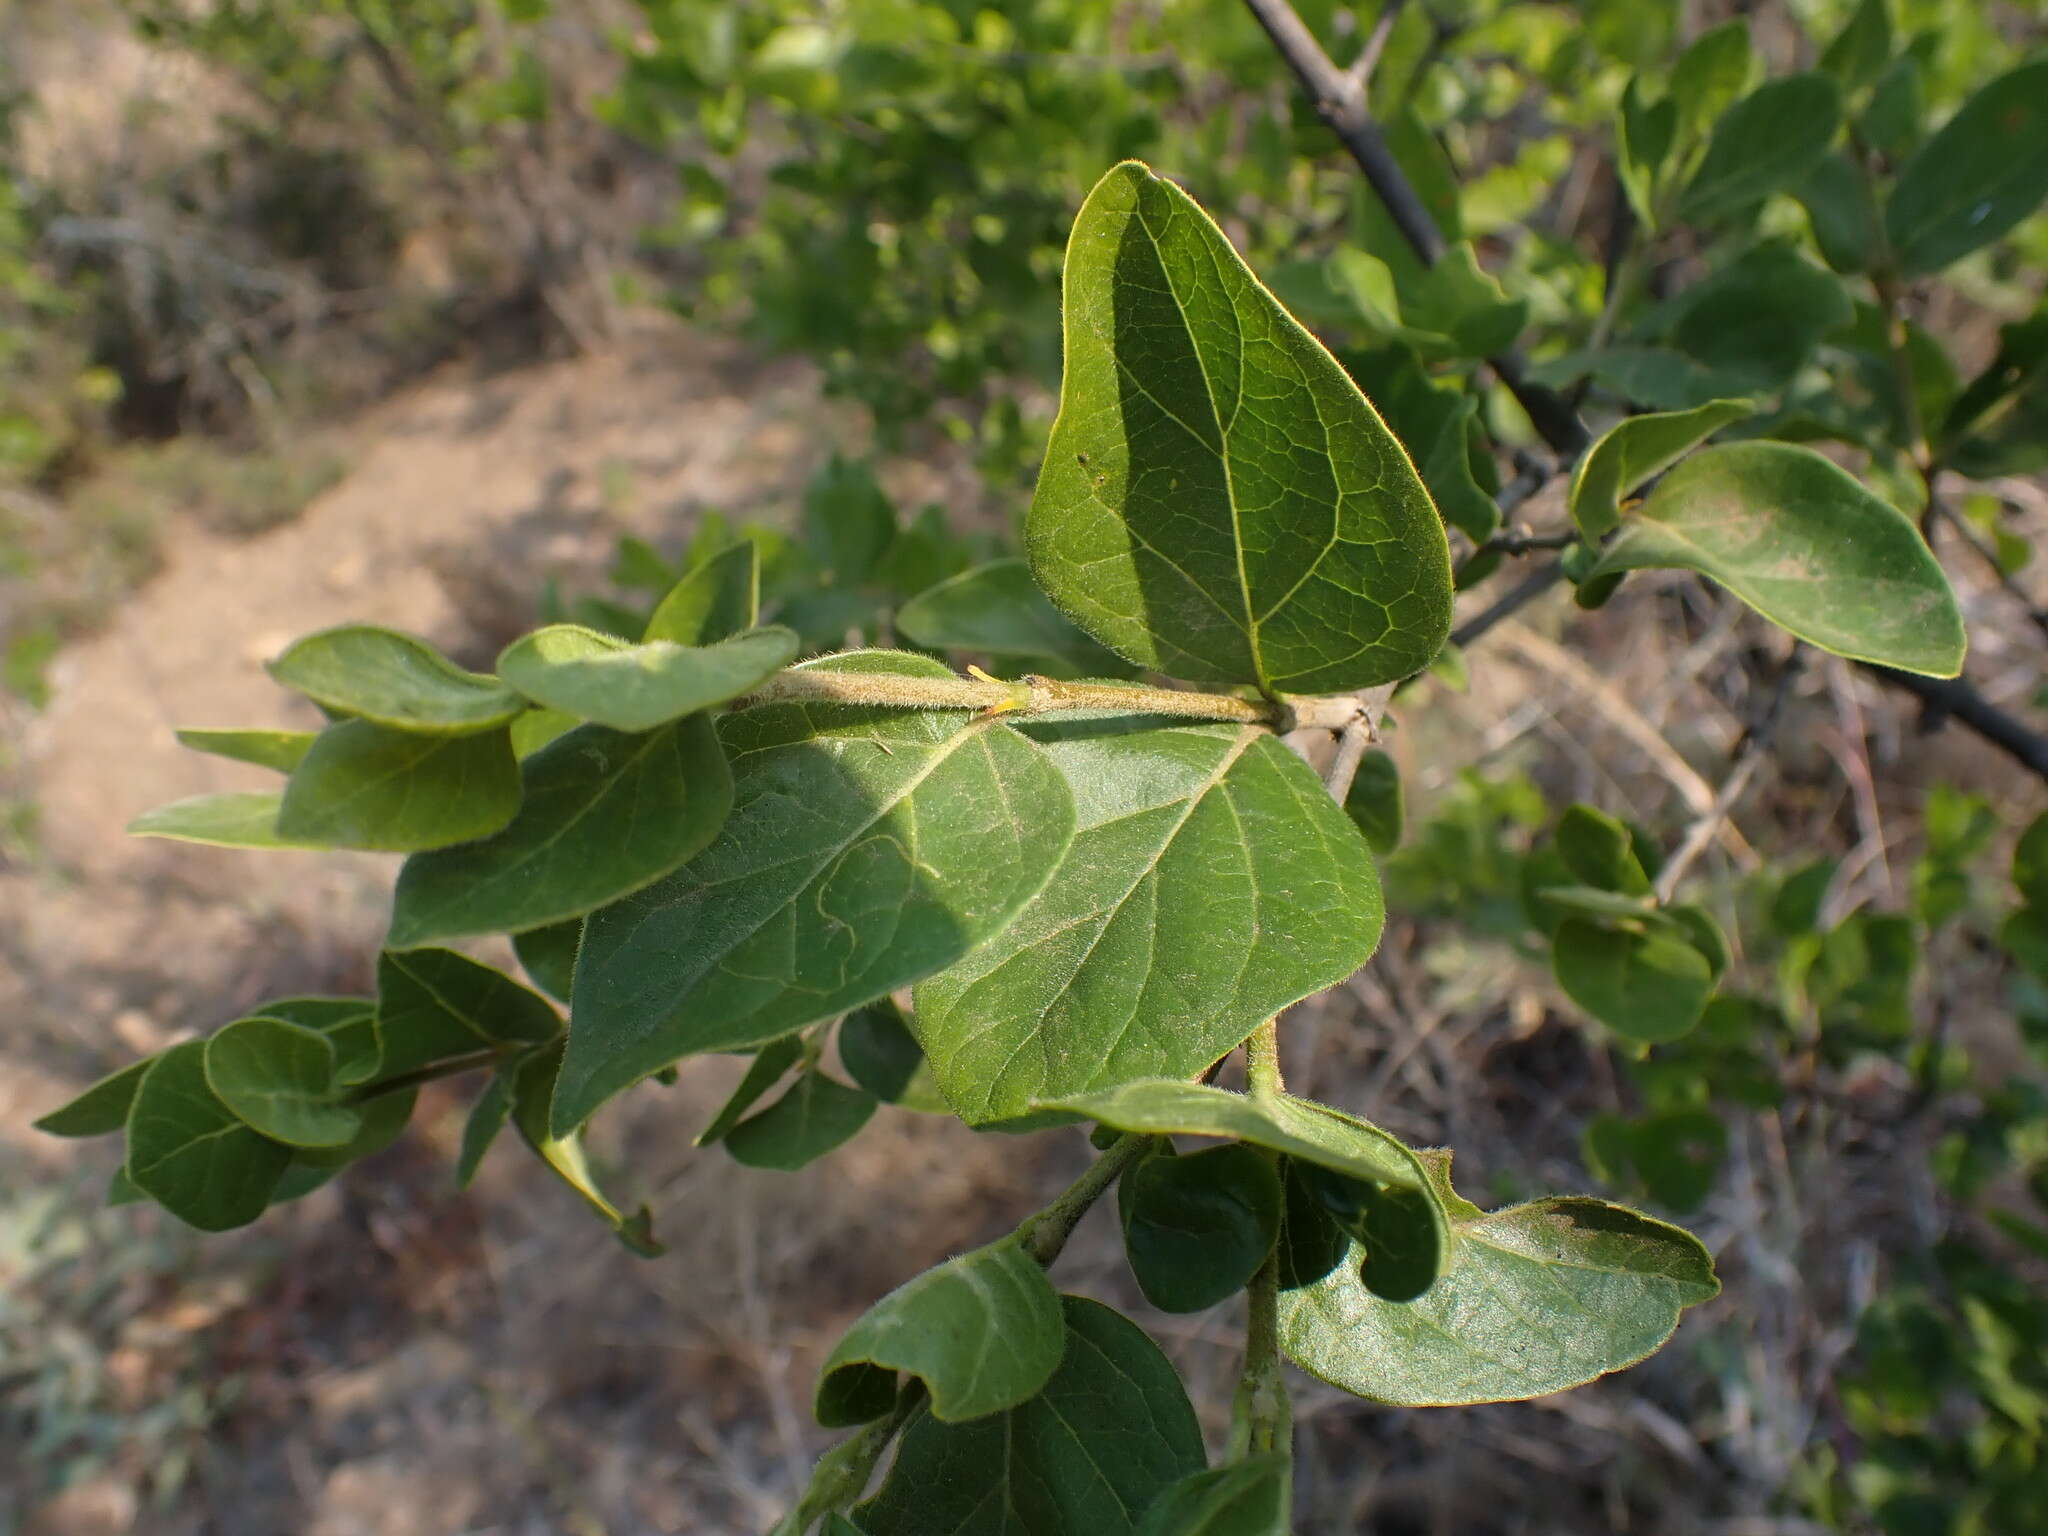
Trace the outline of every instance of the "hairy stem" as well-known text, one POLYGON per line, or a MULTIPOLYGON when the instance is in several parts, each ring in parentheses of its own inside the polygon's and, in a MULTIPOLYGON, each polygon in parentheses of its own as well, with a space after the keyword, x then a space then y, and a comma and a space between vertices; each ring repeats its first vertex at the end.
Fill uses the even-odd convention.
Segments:
POLYGON ((1049 1266, 1059 1257, 1078 1222, 1127 1167, 1147 1151, 1153 1138, 1141 1134, 1127 1133, 1111 1144, 1072 1185, 1050 1204, 1020 1224, 1015 1234, 1026 1252, 1042 1266, 1049 1266))
POLYGON ((1291 1444, 1291 1408, 1279 1345, 1277 1311, 1278 1273, 1277 1254, 1270 1255, 1247 1287, 1247 1329, 1244 1361, 1234 1398, 1231 1455, 1233 1460, 1256 1454, 1287 1453, 1291 1444))
POLYGON ((1247 1041, 1247 1086, 1254 1097, 1267 1098, 1278 1096, 1284 1089, 1279 1056, 1278 1033, 1278 1018, 1276 1014, 1257 1027, 1247 1041))

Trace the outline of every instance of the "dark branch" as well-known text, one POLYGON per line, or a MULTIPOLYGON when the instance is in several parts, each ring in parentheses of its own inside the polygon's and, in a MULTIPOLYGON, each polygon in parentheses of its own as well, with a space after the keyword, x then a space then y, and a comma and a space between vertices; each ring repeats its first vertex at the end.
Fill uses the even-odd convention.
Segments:
POLYGON ((1923 703, 1922 730, 1932 731, 1951 719, 1971 729, 2037 775, 2048 780, 2048 737, 2035 731, 1985 698, 1966 678, 1934 679, 1864 662, 1863 667, 1884 682, 1914 695, 1923 703))

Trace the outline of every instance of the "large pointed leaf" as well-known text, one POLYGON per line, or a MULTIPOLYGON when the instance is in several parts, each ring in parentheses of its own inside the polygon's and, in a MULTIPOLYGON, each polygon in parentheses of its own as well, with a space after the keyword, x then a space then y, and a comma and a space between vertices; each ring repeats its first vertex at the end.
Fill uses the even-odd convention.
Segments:
POLYGON ((592 724, 570 732, 520 764, 524 798, 512 824, 488 839, 415 855, 401 869, 395 893, 388 947, 408 948, 458 937, 534 928, 572 918, 640 889, 674 870, 710 842, 731 806, 731 777, 710 719, 700 714, 645 734, 630 735, 592 724))
POLYGON ((96 1081, 70 1100, 31 1123, 33 1128, 46 1134, 71 1138, 84 1138, 113 1133, 124 1128, 130 1108, 153 1058, 147 1058, 130 1063, 96 1081))
MULTIPOLYGON (((604 1099, 687 1054, 748 1046, 859 1006, 951 963, 1002 928, 1044 884, 1072 837, 1072 797, 1043 750, 1000 723, 951 712, 786 704, 726 715, 719 727, 735 776, 734 810, 713 844, 672 876, 589 917, 575 980, 572 1032, 554 1114, 557 1132, 579 1125, 604 1099)), ((829 669, 950 677, 936 662, 892 652, 831 658, 829 669)))
POLYGON ((1137 163, 1124 163, 1100 181, 1075 220, 1064 279, 1065 367, 1060 408, 1025 530, 1034 573, 1053 599, 1087 631, 1134 662, 1193 680, 1328 693, 1391 681, 1419 671, 1439 650, 1450 625, 1450 564, 1442 526, 1407 455, 1332 357, 1279 306, 1192 198, 1137 163))
POLYGON ((685 646, 663 639, 633 645, 579 625, 555 624, 526 635, 507 648, 497 663, 502 677, 538 703, 620 731, 641 732, 725 702, 749 691, 792 660, 799 644, 793 631, 774 626, 753 630, 703 647, 685 646))
POLYGON ((153 809, 136 818, 126 829, 131 835, 230 847, 283 850, 312 850, 329 846, 321 840, 287 838, 277 830, 284 793, 233 791, 188 797, 153 809))
POLYGON ((1774 442, 1747 442, 1702 449, 1673 470, 1630 518, 1590 575, 1647 567, 1689 568, 1711 577, 1773 622, 1829 652, 1927 675, 1954 676, 1960 671, 1965 643, 1962 619, 1942 570, 1908 519, 1832 463, 1808 449, 1774 442))
POLYGON ((1719 1290, 1708 1251, 1684 1230, 1607 1202, 1581 1197, 1545 1199, 1487 1214, 1451 1193, 1444 1158, 1439 1192, 1452 1216, 1454 1240, 1449 1266, 1424 1296, 1406 1304, 1381 1300, 1364 1287, 1354 1263, 1340 1264, 1317 1283, 1280 1296, 1282 1349, 1304 1370, 1361 1397, 1402 1406, 1447 1405, 1523 1399, 1560 1391, 1638 1362, 1668 1340, 1684 1308, 1712 1298, 1719 1290))
POLYGON ((456 736, 424 734, 356 719, 338 722, 322 732, 288 782, 277 818, 279 836, 337 847, 407 852, 450 845, 490 835, 510 823, 519 808, 519 770, 505 729, 456 736))
POLYGON ((1041 1267, 1013 1238, 961 1255, 924 1272, 880 1300, 848 1330, 826 1361, 818 1385, 816 1412, 821 1425, 843 1427, 882 1415, 895 1401, 896 1372, 907 1372, 925 1381, 934 1417, 946 1421, 968 1420, 1014 1407, 1037 1394, 1060 1365, 1066 1338, 1060 1299, 1041 1267))
POLYGON ((896 611, 895 626, 901 635, 915 644, 937 650, 961 650, 992 655, 1056 658, 1091 676, 1122 671, 1125 664, 1079 629, 1053 606, 1033 580, 1027 561, 1009 557, 963 571, 918 594, 896 611))
POLYGON ((912 1025, 951 1104, 971 1123, 1021 1114, 1033 1100, 1073 1094, 1138 1077, 1194 1075, 1286 1005, 1344 979, 1371 956, 1384 912, 1370 850, 1312 772, 1269 733, 1247 726, 1161 726, 1154 720, 1126 717, 1028 726, 1073 790, 1079 830, 1051 882, 1018 920, 955 966, 918 986, 912 1025))
POLYGON ((339 1101, 335 1047, 321 1032, 275 1018, 249 1017, 226 1025, 207 1040, 204 1062, 206 1078, 216 1097, 243 1121, 270 1138, 297 1147, 331 1148, 347 1145, 362 1128, 361 1112, 339 1101))
POLYGON ((382 1049, 379 1078, 395 1076, 449 1057, 546 1041, 559 1032, 560 1019, 545 999, 493 968, 448 949, 426 948, 380 954, 378 965, 377 1031, 382 1049))
POLYGON ((1099 1303, 1071 1296, 1062 1299, 1067 1333, 1063 1359, 1042 1392, 1013 1409, 962 1424, 947 1424, 924 1410, 906 1428, 891 1472, 878 1493, 855 1511, 860 1528, 874 1536, 1089 1536, 1126 1536, 1165 1489, 1202 1469, 1205 1457, 1197 1421, 1170 1363, 1137 1326, 1099 1303))
POLYGON ((221 1101, 208 1084, 205 1069, 206 1042, 195 1040, 171 1047, 154 1060, 142 1080, 129 1111, 126 1171, 129 1181, 186 1223, 206 1231, 222 1231, 247 1224, 261 1215, 292 1157, 291 1149, 252 1130, 221 1101))
POLYGON ((1604 433, 1580 460, 1571 483, 1568 506, 1575 523, 1588 539, 1598 539, 1620 522, 1620 500, 1724 426, 1750 415, 1754 408, 1747 400, 1720 400, 1683 412, 1647 414, 1626 418, 1604 433))
POLYGON ((1896 260, 1907 275, 1938 270, 2009 232, 2048 198, 2048 60, 2034 60, 1989 82, 1905 163, 1885 210, 1885 225, 1896 260))
POLYGON ((372 625, 347 625, 312 634, 294 643, 268 667, 275 679, 332 710, 403 730, 452 735, 491 730, 507 724, 527 706, 517 693, 494 677, 466 672, 418 638, 372 625))

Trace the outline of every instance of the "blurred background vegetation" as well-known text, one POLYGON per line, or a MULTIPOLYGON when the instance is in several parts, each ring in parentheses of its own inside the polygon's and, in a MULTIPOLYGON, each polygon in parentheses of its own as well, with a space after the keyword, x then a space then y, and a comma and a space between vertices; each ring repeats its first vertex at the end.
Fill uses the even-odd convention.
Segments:
MULTIPOLYGON (((882 633, 894 605, 1008 543, 1048 428, 1058 377, 1058 267, 1072 211, 1103 168, 1136 155, 1189 186, 1286 301, 1354 364, 1458 523, 1538 462, 1539 437, 1478 363, 1507 337, 1594 418, 1748 392, 1767 407, 1745 430, 1821 442, 1930 525, 1971 617, 1975 686, 2019 717, 2040 718, 2048 608, 2034 547, 2048 532, 2047 221, 2037 214, 1906 294, 1903 376, 1831 170, 1772 195, 1738 221, 1643 228, 1613 151, 1626 90, 1671 97, 1694 139, 1760 80, 1822 65, 1848 90, 1858 162, 1888 175, 1982 84, 2039 53, 2048 9, 2018 0, 1903 0, 1861 8, 1840 0, 1310 0, 1297 8, 1342 67, 1370 56, 1370 103, 1432 214, 1497 300, 1493 335, 1432 332, 1430 282, 1238 0, 0 0, 0 1010, 0 1531, 747 1532, 765 1527, 808 1463, 808 1371, 864 1299, 1021 1211, 1044 1161, 907 1112, 793 1182, 742 1174, 688 1148, 717 1084, 641 1104, 612 1132, 687 1243, 653 1267, 592 1250, 576 1213, 506 1176, 464 1198, 445 1186, 452 1100, 355 1180, 237 1240, 201 1246, 151 1214, 95 1208, 104 1172, 22 1129, 71 1084, 268 991, 361 986, 380 925, 374 860, 312 856, 255 885, 205 856, 124 849, 125 814, 197 787, 142 740, 277 711, 254 663, 290 633, 357 616, 428 631, 470 661, 548 611, 623 628, 728 516, 753 526, 782 615, 818 647, 882 633), (1915 436, 1960 419, 1941 523, 1911 462, 1915 436), (190 672, 237 662, 227 692, 196 691, 190 672)), ((2020 1533, 2048 1510, 2048 941, 2048 881, 2017 835, 2046 801, 2038 778, 1833 660, 1791 667, 1785 639, 1697 580, 1639 575, 1605 608, 1536 603, 1410 693, 1389 747, 1407 802, 1380 820, 1393 916, 1381 959, 1309 1013, 1301 1080, 1409 1137, 1447 1141, 1495 1196, 1594 1186, 1690 1220, 1718 1252, 1730 1289, 1650 1365, 1582 1393, 1513 1408, 1384 1412, 1310 1390, 1301 1404, 1303 1532, 2020 1533), (1668 847, 1771 704, 1774 750, 1695 879, 1735 940, 1731 985, 1694 1032, 1654 1050, 1619 1043, 1559 993, 1526 890, 1566 805, 1591 801, 1668 847)), ((1201 1320, 1147 1317, 1218 1406, 1229 1359, 1201 1320)), ((1554 480, 1514 512, 1539 531, 1562 523, 1554 480)), ((1115 1285, 1108 1249, 1079 1257, 1080 1284, 1115 1285)))

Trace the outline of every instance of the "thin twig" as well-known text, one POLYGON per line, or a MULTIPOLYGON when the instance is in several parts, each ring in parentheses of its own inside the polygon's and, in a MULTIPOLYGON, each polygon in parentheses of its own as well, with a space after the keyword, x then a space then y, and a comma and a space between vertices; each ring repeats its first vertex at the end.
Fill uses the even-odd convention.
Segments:
POLYGON ((1553 559, 1537 567, 1487 608, 1453 629, 1449 643, 1461 647, 1467 646, 1553 588, 1565 577, 1561 562, 1553 559))
POLYGON ((1345 803, 1359 768, 1372 743, 1373 733, 1361 719, 1345 727, 1339 736, 1336 754, 1323 779, 1330 797, 1340 805, 1345 803))
POLYGON ((1371 81, 1390 39, 1393 30, 1405 6, 1406 0, 1387 0, 1359 54, 1346 71, 1346 78, 1361 100, 1368 98, 1371 81))

